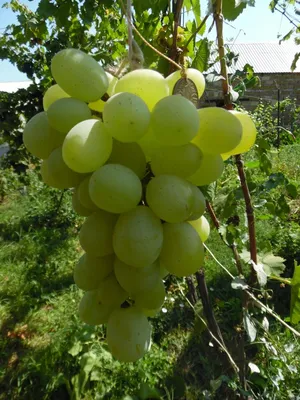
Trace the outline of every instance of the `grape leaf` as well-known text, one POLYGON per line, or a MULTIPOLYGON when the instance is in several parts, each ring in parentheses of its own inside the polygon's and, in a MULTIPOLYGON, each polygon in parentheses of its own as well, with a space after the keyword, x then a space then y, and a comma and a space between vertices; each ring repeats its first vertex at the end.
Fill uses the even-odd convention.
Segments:
POLYGON ((264 265, 259 263, 257 264, 256 264, 253 262, 252 264, 255 271, 256 271, 258 282, 261 287, 265 286, 267 282, 267 275, 264 269, 264 265))
POLYGON ((197 69, 202 72, 206 70, 207 70, 208 66, 209 54, 210 56, 209 45, 208 41, 205 37, 205 39, 201 40, 196 54, 191 67, 197 69))
POLYGON ((252 373, 260 373, 260 371, 259 367, 255 364, 251 362, 249 362, 248 365, 251 372, 252 373))
POLYGON ((286 189, 288 193, 291 198, 296 199, 298 195, 297 187, 293 184, 290 183, 286 185, 286 189))
POLYGON ((243 2, 243 3, 237 0, 228 0, 224 2, 223 3, 223 14, 224 18, 230 21, 232 21, 236 19, 243 11, 246 8, 247 4, 243 2))
POLYGON ((296 69, 297 63, 300 57, 300 52, 297 52, 294 57, 293 61, 291 65, 291 71, 294 71, 296 69))
POLYGON ((238 290, 239 289, 244 290, 248 288, 248 286, 246 282, 242 279, 238 277, 235 277, 231 283, 231 287, 234 289, 238 290))
POLYGON ((249 337, 250 341, 251 342, 253 342, 255 340, 257 332, 257 330, 254 323, 249 314, 248 311, 244 311, 243 321, 244 323, 244 327, 249 337))
POLYGON ((192 10, 194 14, 197 27, 200 25, 201 21, 201 11, 200 0, 190 0, 190 1, 192 5, 192 10))
POLYGON ((78 342, 75 342, 71 348, 68 352, 68 353, 74 357, 78 355, 82 350, 83 346, 82 346, 81 342, 77 341, 78 342))
MULTIPOLYGON (((264 273, 268 276, 272 275, 279 276, 281 275, 285 268, 284 262, 286 261, 282 257, 276 256, 271 253, 263 253, 257 255, 257 265, 262 264, 264 273)), ((244 250, 240 255, 241 258, 244 262, 249 263, 251 259, 250 254, 248 251, 244 250)))

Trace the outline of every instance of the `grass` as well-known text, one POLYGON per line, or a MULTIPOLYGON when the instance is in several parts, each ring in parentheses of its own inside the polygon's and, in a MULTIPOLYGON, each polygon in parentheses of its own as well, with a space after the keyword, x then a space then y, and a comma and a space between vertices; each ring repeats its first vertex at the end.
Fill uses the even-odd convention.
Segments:
MULTIPOLYGON (((168 278, 166 282, 169 289, 164 311, 152 320, 154 341, 151 352, 134 365, 124 365, 112 359, 104 341, 105 327, 90 327, 80 322, 77 311, 82 292, 74 285, 72 274, 74 264, 81 254, 77 236, 82 219, 75 216, 71 209, 70 193, 66 192, 62 200, 58 191, 44 188, 34 170, 29 170, 24 180, 26 190, 16 181, 0 207, 0 331, 0 400, 65 399, 79 400, 100 399, 122 400, 125 395, 138 395, 137 399, 143 399, 142 391, 154 387, 159 388, 164 399, 178 399, 197 400, 205 397, 231 399, 233 393, 237 391, 237 380, 233 378, 225 356, 209 345, 210 337, 178 290, 178 281, 168 278), (217 387, 219 383, 223 389, 220 395, 217 387)), ((262 372, 248 375, 251 386, 266 399, 288 398, 280 374, 288 381, 290 394, 297 394, 297 378, 299 349, 291 336, 269 318, 270 328, 268 333, 258 327, 259 343, 247 344, 246 353, 249 360, 259 365, 262 372), (274 361, 274 348, 281 357, 274 361), (293 353, 284 350, 294 344, 293 353)), ((226 343, 236 358, 238 332, 241 327, 241 292, 231 288, 231 280, 207 253, 205 261, 205 272, 211 300, 226 343)), ((300 229, 296 221, 286 221, 276 218, 271 221, 259 220, 257 224, 258 244, 270 242, 274 251, 293 259, 299 257, 300 229)), ((299 184, 299 167, 300 145, 287 147, 274 156, 273 164, 277 171, 284 172, 289 180, 299 184)), ((217 232, 213 229, 207 245, 221 262, 236 276, 231 250, 222 243, 217 232)), ((233 168, 227 177, 229 186, 237 184, 233 168)), ((276 285, 273 292, 284 291, 280 298, 290 296, 287 290, 276 285)), ((288 304, 287 300, 279 311, 286 317, 288 304)), ((242 204, 238 207, 241 223, 244 219, 242 204)), ((263 208, 255 210, 258 215, 266 212, 263 208)), ((203 313, 199 302, 196 306, 197 312, 203 313)), ((254 315, 257 321, 262 321, 263 315, 254 315)), ((266 178, 255 172, 261 181, 266 178)), ((184 283, 180 280, 180 285, 186 290, 184 283)))

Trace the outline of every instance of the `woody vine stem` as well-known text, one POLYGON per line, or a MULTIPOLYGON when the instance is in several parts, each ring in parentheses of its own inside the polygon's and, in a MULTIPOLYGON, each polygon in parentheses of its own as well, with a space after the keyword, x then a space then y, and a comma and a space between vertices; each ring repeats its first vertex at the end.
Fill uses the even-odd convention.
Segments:
MULTIPOLYGON (((218 48, 220 63, 221 74, 224 79, 222 81, 222 85, 225 107, 226 109, 231 110, 233 109, 232 101, 230 93, 230 87, 228 77, 225 55, 223 32, 222 0, 216 0, 214 6, 214 18, 216 26, 217 34, 218 48)), ((257 252, 255 228, 255 223, 254 212, 250 194, 242 161, 241 154, 235 156, 236 164, 243 194, 245 202, 248 227, 251 261, 257 265, 257 252)), ((256 281, 256 273, 252 264, 250 279, 250 284, 254 284, 256 281)), ((235 253, 235 249, 233 248, 233 252, 235 253)))

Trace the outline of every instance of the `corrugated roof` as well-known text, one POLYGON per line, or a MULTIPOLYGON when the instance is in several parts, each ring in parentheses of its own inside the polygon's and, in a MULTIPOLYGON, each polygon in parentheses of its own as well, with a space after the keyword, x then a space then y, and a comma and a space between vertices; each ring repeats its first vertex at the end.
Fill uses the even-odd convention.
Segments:
MULTIPOLYGON (((239 55, 236 65, 230 68, 228 72, 232 73, 238 69, 243 69, 244 65, 248 63, 254 68, 255 73, 291 73, 291 65, 293 61, 295 53, 300 51, 300 46, 295 45, 293 42, 284 42, 280 45, 279 42, 270 42, 268 43, 236 43, 232 44, 228 43, 230 50, 239 55)), ((299 60, 297 67, 294 72, 300 72, 300 62, 299 60)))

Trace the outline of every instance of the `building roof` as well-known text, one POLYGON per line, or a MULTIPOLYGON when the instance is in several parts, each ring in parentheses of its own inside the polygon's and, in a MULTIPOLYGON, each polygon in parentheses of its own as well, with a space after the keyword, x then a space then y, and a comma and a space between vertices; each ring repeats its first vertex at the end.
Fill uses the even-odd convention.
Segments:
POLYGON ((29 80, 28 81, 10 82, 0 82, 0 91, 8 92, 11 93, 15 92, 19 89, 25 89, 33 82, 29 80))
MULTIPOLYGON (((300 52, 300 46, 295 45, 293 42, 284 42, 280 45, 279 42, 267 42, 263 43, 240 43, 228 44, 230 50, 239 55, 237 63, 229 69, 230 74, 234 72, 238 69, 243 69, 244 65, 248 63, 253 67, 255 73, 291 73, 291 65, 293 61, 295 53, 300 52)), ((298 64, 294 72, 300 72, 300 59, 298 64)))

